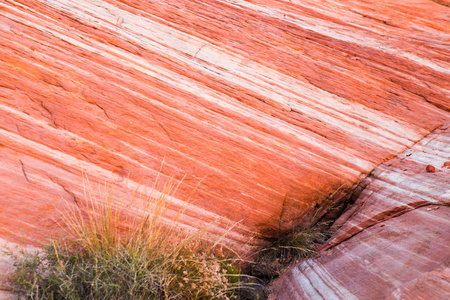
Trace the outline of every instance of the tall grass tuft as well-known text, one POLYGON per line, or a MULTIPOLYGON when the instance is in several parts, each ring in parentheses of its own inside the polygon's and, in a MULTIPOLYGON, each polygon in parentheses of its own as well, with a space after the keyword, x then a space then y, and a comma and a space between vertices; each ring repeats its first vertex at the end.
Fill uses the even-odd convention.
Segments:
POLYGON ((82 207, 68 205, 62 213, 61 226, 67 230, 68 236, 60 240, 52 240, 41 252, 19 256, 14 255, 16 269, 10 278, 11 289, 25 299, 205 299, 238 299, 235 290, 243 288, 239 283, 242 276, 233 264, 234 260, 225 255, 219 239, 215 241, 204 241, 209 227, 193 231, 182 230, 180 220, 186 208, 186 204, 174 211, 174 195, 179 185, 172 178, 161 184, 158 178, 151 189, 141 191, 137 187, 130 196, 126 192, 126 184, 119 192, 117 185, 93 185, 86 176, 82 176, 86 201, 82 207))

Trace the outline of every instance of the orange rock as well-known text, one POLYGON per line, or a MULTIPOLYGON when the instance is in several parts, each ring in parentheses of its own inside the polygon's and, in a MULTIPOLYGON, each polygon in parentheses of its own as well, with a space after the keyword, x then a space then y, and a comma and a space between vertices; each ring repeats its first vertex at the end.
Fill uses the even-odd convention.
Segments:
POLYGON ((397 155, 450 118, 448 91, 448 52, 441 42, 449 38, 448 13, 436 3, 418 2, 403 4, 397 1, 372 2, 312 1, 293 3, 286 1, 204 1, 178 0, 156 1, 18 0, 1 2, 0 31, 0 168, 0 237, 21 242, 24 236, 36 246, 61 229, 54 223, 64 202, 83 201, 81 171, 88 173, 93 181, 102 183, 105 178, 124 183, 129 173, 130 190, 142 177, 154 179, 164 158, 163 179, 173 175, 179 180, 188 173, 176 196, 180 206, 203 177, 183 220, 186 226, 220 220, 212 229, 218 234, 226 233, 229 224, 238 223, 225 241, 241 250, 249 249, 248 238, 262 227, 286 228, 307 221, 314 213, 313 202, 323 206, 328 196, 341 187, 351 187, 390 155, 397 155))
POLYGON ((426 171, 431 173, 435 172, 436 169, 435 168, 433 165, 430 164, 426 166, 426 171))
POLYGON ((445 167, 450 168, 450 161, 446 161, 445 163, 444 161, 443 167, 445 167))

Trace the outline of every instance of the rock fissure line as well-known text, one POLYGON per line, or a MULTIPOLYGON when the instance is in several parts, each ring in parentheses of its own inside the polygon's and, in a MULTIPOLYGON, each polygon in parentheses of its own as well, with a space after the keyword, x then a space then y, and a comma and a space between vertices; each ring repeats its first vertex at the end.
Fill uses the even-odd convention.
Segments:
POLYGON ((372 224, 365 224, 363 228, 360 228, 358 232, 354 233, 350 236, 346 237, 338 242, 330 244, 326 244, 319 249, 319 251, 326 251, 331 249, 349 240, 359 234, 372 227, 383 223, 384 222, 388 221, 407 213, 415 210, 419 208, 430 206, 435 206, 439 207, 441 206, 446 207, 450 207, 450 202, 449 204, 441 203, 432 203, 426 202, 424 203, 418 204, 412 207, 402 209, 401 211, 397 210, 387 211, 383 213, 383 216, 387 216, 377 220, 375 219, 370 222, 372 224))
POLYGON ((449 7, 450 7, 450 2, 447 0, 431 0, 431 1, 444 6, 449 7))
POLYGON ((27 182, 30 182, 28 178, 25 170, 24 163, 23 164, 22 160, 19 160, 21 165, 21 169, 25 178, 27 182))
MULTIPOLYGON (((352 234, 343 238, 324 245, 320 250, 328 250, 348 240, 367 229, 378 224, 399 216, 416 209, 427 206, 450 206, 450 196, 446 203, 444 198, 438 199, 428 196, 429 192, 425 190, 415 189, 403 183, 399 183, 389 177, 390 173, 403 171, 402 165, 417 159, 416 156, 430 148, 433 149, 437 145, 445 151, 447 145, 440 142, 439 138, 442 134, 444 141, 446 136, 450 137, 450 121, 431 132, 415 143, 411 148, 407 149, 392 159, 381 164, 377 167, 365 178, 360 181, 350 192, 349 196, 343 197, 350 200, 351 207, 347 206, 340 217, 345 218, 339 222, 343 224, 333 228, 333 231, 339 231, 339 229, 361 211, 365 205, 369 204, 374 205, 374 201, 371 201, 372 196, 374 198, 385 188, 391 186, 398 187, 413 199, 418 199, 422 197, 432 199, 437 202, 430 202, 430 200, 417 200, 413 202, 402 202, 402 206, 391 209, 382 211, 379 215, 374 215, 362 223, 358 223, 358 229, 352 228, 352 234), (373 187, 378 182, 386 182, 386 186, 373 187), (360 202, 355 202, 360 197, 364 198, 360 202), (363 196, 361 195, 368 192, 370 193, 363 196), (351 199, 354 199, 353 204, 351 199)), ((443 168, 443 170, 437 170, 444 176, 450 178, 450 170, 443 168)), ((426 167, 421 165, 422 171, 423 173, 426 167)), ((445 179, 450 183, 450 179, 445 179)), ((445 160, 446 156, 441 158, 445 160)), ((446 158, 450 161, 450 157, 446 158)))

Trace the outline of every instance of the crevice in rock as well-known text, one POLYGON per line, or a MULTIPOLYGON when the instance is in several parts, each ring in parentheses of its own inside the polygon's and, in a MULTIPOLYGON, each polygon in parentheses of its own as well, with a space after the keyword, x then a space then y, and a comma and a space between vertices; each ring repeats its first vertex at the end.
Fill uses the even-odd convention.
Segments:
POLYGON ((17 133, 22 136, 22 134, 20 129, 18 125, 19 124, 14 125, 16 126, 17 133))
POLYGON ((164 126, 162 126, 160 122, 157 120, 153 114, 151 114, 151 115, 153 119, 158 125, 165 133, 167 137, 168 137, 170 141, 174 142, 174 141, 171 137, 169 133, 164 126))
MULTIPOLYGON (((360 192, 357 188, 360 187, 358 183, 351 186, 344 183, 319 204, 316 203, 314 215, 310 216, 301 216, 309 220, 300 224, 294 223, 289 226, 282 226, 283 218, 289 207, 288 202, 288 195, 285 196, 280 213, 278 227, 274 228, 261 227, 258 238, 265 242, 267 245, 256 252, 254 260, 244 269, 244 273, 256 277, 263 286, 269 286, 273 280, 280 276, 292 265, 312 255, 328 240, 331 235, 329 228, 342 213, 354 195, 360 192)), ((299 221, 303 218, 299 218, 295 221, 299 221)))
POLYGON ((279 219, 278 224, 279 230, 281 230, 282 226, 282 222, 284 214, 286 207, 287 193, 284 198, 281 210, 279 219))
POLYGON ((442 5, 448 7, 450 7, 450 1, 444 0, 431 0, 431 1, 436 3, 437 4, 442 5))
POLYGON ((72 201, 79 207, 78 199, 77 199, 76 195, 63 184, 57 179, 47 174, 47 176, 51 181, 59 186, 70 196, 72 201))
POLYGON ((48 116, 46 116, 43 114, 42 114, 43 116, 48 118, 55 127, 58 127, 55 121, 54 122, 53 114, 51 110, 45 106, 44 102, 42 102, 40 103, 42 108, 48 113, 48 116))
POLYGON ((27 182, 30 183, 30 180, 29 180, 25 170, 24 163, 23 164, 22 160, 19 160, 21 165, 21 169, 24 176, 27 182))
MULTIPOLYGON (((404 91, 408 93, 410 93, 417 96, 421 98, 426 102, 444 111, 449 112, 450 112, 450 108, 448 108, 435 102, 436 101, 431 100, 427 97, 416 91, 411 90, 411 89, 406 87, 401 81, 397 79, 389 78, 389 81, 395 84, 399 87, 404 91)), ((432 90, 428 83, 424 82, 423 82, 428 88, 428 89, 432 90)), ((388 92, 391 93, 393 92, 388 92)))
POLYGON ((106 117, 111 120, 111 118, 103 107, 98 104, 99 103, 94 102, 93 104, 102 110, 106 117))
POLYGON ((402 86, 401 87, 402 89, 417 96, 421 98, 426 102, 431 104, 438 108, 448 112, 450 112, 450 109, 439 104, 434 102, 435 101, 430 100, 425 96, 416 92, 409 90, 402 86))
MULTIPOLYGON (((397 162, 402 163, 406 160, 411 160, 411 154, 424 152, 427 145, 439 135, 443 134, 450 127, 450 121, 430 132, 421 139, 417 141, 414 145, 400 153, 393 158, 374 168, 368 176, 357 184, 356 188, 352 189, 349 196, 351 200, 348 202, 351 206, 342 211, 341 215, 333 221, 334 223, 331 228, 331 231, 336 232, 357 214, 363 206, 367 203, 370 198, 372 193, 376 193, 376 190, 370 190, 360 202, 355 202, 371 183, 375 181, 382 181, 394 186, 397 184, 382 176, 384 172, 392 169, 393 160, 397 158, 397 162)), ((367 229, 371 227, 400 216, 416 209, 428 206, 450 206, 450 202, 448 202, 444 199, 435 199, 435 203, 429 200, 421 199, 420 195, 423 195, 418 191, 408 190, 419 196, 412 198, 417 201, 411 201, 400 206, 380 212, 350 228, 351 232, 347 232, 347 235, 341 232, 341 235, 337 236, 335 241, 331 240, 322 246, 319 250, 328 250, 348 240, 367 229)), ((425 171, 425 168, 423 161, 421 165, 425 171)), ((423 197, 428 197, 424 193, 423 197)))
MULTIPOLYGON (((450 203, 438 203, 422 202, 417 205, 413 205, 410 209, 406 208, 399 211, 394 209, 394 210, 387 211, 383 212, 383 216, 388 216, 379 220, 375 219, 369 219, 370 224, 365 225, 356 232, 351 234, 351 235, 337 241, 337 242, 326 244, 319 250, 325 251, 330 249, 343 243, 356 236, 366 230, 376 225, 378 225, 415 210, 419 208, 430 206, 438 206, 436 207, 445 206, 450 207, 450 203)), ((408 207, 411 207, 409 204, 408 207)))
POLYGON ((208 43, 207 43, 203 45, 202 45, 198 50, 193 56, 193 58, 197 58, 197 56, 204 47, 208 45, 208 43))
POLYGON ((363 13, 357 11, 353 9, 350 9, 350 11, 359 15, 365 18, 373 20, 380 23, 384 24, 388 26, 394 27, 398 27, 388 22, 390 21, 380 19, 363 13))

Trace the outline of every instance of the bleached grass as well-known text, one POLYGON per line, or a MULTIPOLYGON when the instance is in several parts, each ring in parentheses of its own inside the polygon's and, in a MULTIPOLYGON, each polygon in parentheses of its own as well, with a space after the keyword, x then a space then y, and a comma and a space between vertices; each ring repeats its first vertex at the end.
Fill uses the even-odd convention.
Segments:
POLYGON ((176 183, 172 178, 161 184, 158 177, 151 189, 139 191, 139 187, 129 195, 126 183, 119 192, 119 186, 106 183, 102 186, 92 184, 87 176, 83 176, 85 203, 80 207, 69 204, 62 213, 61 226, 67 230, 68 238, 60 240, 51 240, 44 251, 22 257, 14 255, 16 269, 10 280, 12 290, 26 299, 224 299, 237 299, 236 289, 243 289, 239 282, 242 276, 233 264, 235 260, 226 256, 220 243, 221 237, 215 241, 205 241, 205 237, 208 232, 209 226, 190 232, 181 229, 180 220, 189 202, 174 211, 173 198, 181 182, 176 183))

